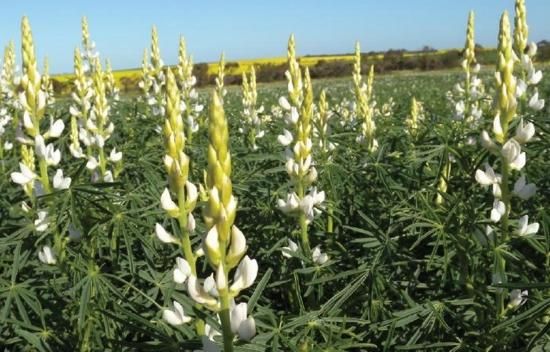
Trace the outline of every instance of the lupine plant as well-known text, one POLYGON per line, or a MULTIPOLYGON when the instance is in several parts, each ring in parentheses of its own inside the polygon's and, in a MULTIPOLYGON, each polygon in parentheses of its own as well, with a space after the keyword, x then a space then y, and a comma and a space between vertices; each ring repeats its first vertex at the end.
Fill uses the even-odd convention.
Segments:
POLYGON ((244 135, 248 144, 252 150, 257 150, 258 148, 255 140, 261 138, 265 135, 264 124, 262 116, 264 109, 263 105, 257 107, 257 99, 256 76, 254 67, 252 66, 248 77, 244 71, 242 75, 242 90, 243 115, 245 119, 243 127, 239 127, 239 132, 244 135))
MULTIPOLYGON (((142 79, 133 96, 117 90, 118 72, 112 75, 95 49, 85 17, 82 21, 82 42, 75 51, 70 96, 56 90, 62 78, 39 71, 28 19, 22 22, 22 73, 17 70, 13 44, 7 45, 0 73, 0 144, 3 148, 0 185, 0 346, 7 351, 312 351, 543 351, 548 350, 550 313, 550 226, 548 169, 550 165, 547 66, 541 62, 549 47, 530 43, 525 2, 517 0, 512 30, 506 13, 501 17, 495 73, 491 70, 493 49, 475 49, 473 14, 469 15, 464 52, 428 53, 455 61, 457 71, 389 73, 362 78, 365 57, 376 62, 380 57, 357 53, 336 60, 348 60, 343 77, 311 80, 318 68, 311 57, 297 57, 293 35, 289 40, 286 82, 254 85, 249 62, 226 65, 223 55, 217 70, 199 71, 181 38, 177 65, 163 66, 156 31, 143 60, 142 79), (264 134, 254 153, 237 130, 253 115, 272 119, 260 127, 264 134), (245 90, 229 84, 246 70, 245 90), (214 87, 200 88, 203 77, 216 82, 214 87), (355 78, 350 92, 349 74, 355 78)), ((396 58, 423 57, 424 53, 409 52, 396 58)), ((256 65, 258 83, 268 73, 256 65)))
MULTIPOLYGON (((42 204, 37 200, 38 196, 51 193, 55 190, 65 189, 70 186, 71 178, 64 176, 62 169, 58 168, 51 180, 49 168, 58 166, 61 160, 61 151, 57 149, 51 140, 59 138, 64 129, 64 124, 62 120, 50 120, 49 129, 45 132, 40 130, 44 119, 47 102, 47 93, 43 91, 43 81, 38 71, 31 28, 28 19, 24 17, 21 24, 23 68, 21 80, 22 92, 19 96, 22 115, 17 133, 17 139, 21 144, 21 158, 19 164, 19 171, 10 173, 12 181, 20 185, 31 202, 30 206, 25 203, 22 204, 24 212, 35 215, 34 230, 38 233, 47 231, 50 224, 49 215, 53 209, 47 209, 47 204, 42 204)), ((61 234, 56 233, 54 240, 54 250, 48 245, 43 246, 39 253, 40 260, 47 264, 56 264, 55 252, 63 259, 66 240, 61 234)))
MULTIPOLYGON (((515 199, 527 200, 535 194, 536 186, 531 183, 527 183, 525 175, 516 176, 526 166, 526 153, 521 148, 534 137, 536 127, 531 123, 525 123, 522 117, 518 116, 518 108, 517 79, 514 75, 514 66, 515 62, 510 25, 507 12, 502 15, 500 23, 497 71, 496 75, 497 95, 496 99, 497 109, 493 124, 493 139, 486 130, 482 132, 481 139, 482 145, 496 156, 500 169, 500 173, 496 172, 493 167, 487 164, 484 170, 480 169, 476 170, 476 180, 483 186, 490 186, 494 197, 493 206, 490 213, 490 219, 493 224, 488 226, 488 232, 491 236, 493 242, 494 264, 493 284, 507 283, 508 277, 506 263, 509 249, 513 238, 517 236, 521 237, 536 234, 539 228, 539 224, 535 222, 529 224, 529 217, 526 213, 514 222, 512 217, 516 214, 522 214, 521 210, 513 211, 512 206, 515 199), (511 133, 515 126, 515 136, 511 133)), ((507 313, 508 307, 505 301, 507 290, 500 289, 496 291, 497 317, 501 320, 507 313)))
POLYGON ((288 41, 288 68, 286 75, 288 82, 288 100, 284 95, 279 99, 279 103, 286 112, 285 121, 288 129, 283 129, 283 134, 278 136, 278 140, 286 149, 285 153, 286 161, 285 167, 291 182, 291 191, 287 194, 286 199, 279 199, 277 203, 279 208, 285 213, 297 217, 300 229, 299 236, 302 245, 302 249, 308 256, 311 250, 308 231, 308 227, 312 222, 315 216, 320 213, 319 207, 325 199, 324 191, 319 192, 313 185, 318 175, 314 164, 312 152, 313 145, 312 138, 313 96, 313 90, 308 68, 303 73, 296 59, 294 35, 288 41))
POLYGON ((359 41, 357 42, 355 48, 355 57, 353 69, 353 77, 355 97, 355 111, 357 120, 361 122, 361 131, 357 138, 357 141, 365 145, 369 152, 374 152, 378 147, 378 142, 375 137, 376 128, 374 118, 374 107, 375 105, 373 93, 374 67, 372 64, 370 67, 366 83, 363 82, 361 70, 361 54, 359 41))
POLYGON ((193 60, 187 53, 185 41, 183 37, 180 37, 178 57, 178 63, 176 73, 178 84, 181 90, 181 100, 184 117, 186 136, 188 143, 191 143, 193 134, 197 132, 199 128, 198 120, 199 115, 203 110, 204 106, 198 100, 199 96, 195 87, 197 80, 193 73, 193 60))

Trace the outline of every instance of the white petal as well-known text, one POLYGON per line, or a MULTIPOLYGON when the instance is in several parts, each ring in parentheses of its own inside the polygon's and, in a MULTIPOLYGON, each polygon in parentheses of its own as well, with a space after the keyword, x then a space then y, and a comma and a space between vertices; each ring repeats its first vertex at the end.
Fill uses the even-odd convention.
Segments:
POLYGON ((247 303, 241 303, 237 305, 231 310, 230 315, 231 329, 234 334, 237 334, 241 323, 245 321, 247 317, 247 303))
POLYGON ((178 243, 177 239, 164 229, 164 228, 161 224, 157 223, 155 225, 155 231, 156 235, 159 239, 161 241, 165 243, 178 243))
POLYGON ((174 217, 174 218, 179 216, 179 207, 172 201, 168 188, 165 188, 161 196, 161 205, 163 209, 167 212, 169 216, 174 217))
POLYGON ((283 96, 279 98, 279 104, 282 108, 286 110, 290 110, 291 108, 291 106, 286 97, 283 96))
POLYGON ((54 138, 56 138, 60 136, 63 131, 65 126, 62 120, 61 119, 57 119, 50 127, 49 132, 49 137, 54 138))
POLYGON ((184 258, 178 257, 176 259, 176 267, 173 272, 173 278, 176 283, 180 283, 181 284, 185 282, 187 278, 191 275, 191 270, 190 266, 184 258))
POLYGON ((293 136, 289 131, 285 129, 283 132, 283 135, 279 135, 277 139, 280 144, 284 146, 287 146, 291 144, 293 140, 293 136))
POLYGON ((238 334, 240 339, 246 341, 250 341, 256 334, 256 326, 254 318, 250 315, 246 320, 241 323, 238 329, 238 334))
POLYGON ((240 263, 235 273, 233 284, 231 286, 230 290, 234 292, 238 292, 251 286, 255 280, 258 272, 258 265, 256 260, 252 260, 247 256, 245 256, 240 263))

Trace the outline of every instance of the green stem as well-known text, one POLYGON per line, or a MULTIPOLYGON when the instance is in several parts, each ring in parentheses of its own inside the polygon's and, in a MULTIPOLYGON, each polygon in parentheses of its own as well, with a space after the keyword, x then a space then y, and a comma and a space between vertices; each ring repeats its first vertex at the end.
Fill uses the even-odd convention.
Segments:
POLYGON ((4 154, 4 150, 2 141, 0 139, 0 169, 2 172, 3 174, 5 171, 5 167, 4 154))
POLYGON ((327 233, 329 233, 329 234, 333 233, 333 210, 333 204, 330 202, 329 201, 327 208, 328 217, 327 220, 327 233))
POLYGON ((106 161, 105 157, 104 150, 105 149, 101 148, 99 150, 99 165, 101 173, 101 176, 100 178, 102 181, 106 172, 106 161))
POLYGON ((299 221, 301 230, 300 234, 302 247, 303 250, 305 255, 308 256, 311 251, 310 247, 308 231, 308 227, 305 214, 301 213, 300 216, 299 221))
POLYGON ((189 232, 187 228, 188 224, 188 214, 187 210, 185 206, 185 192, 183 187, 178 190, 178 205, 180 209, 180 213, 178 219, 181 234, 182 234, 181 240, 181 244, 186 261, 188 262, 191 268, 191 272, 195 277, 197 275, 196 268, 196 258, 193 252, 189 232))
MULTIPOLYGON (((223 352, 233 352, 233 343, 234 335, 231 329, 231 321, 230 317, 231 303, 231 299, 228 288, 226 287, 219 290, 219 294, 221 309, 219 313, 220 320, 222 328, 223 340, 224 347, 223 352)), ((227 241, 220 240, 221 263, 223 263, 223 271, 225 278, 225 282, 228 283, 229 281, 229 272, 231 269, 226 265, 227 245, 227 241)))
MULTIPOLYGON (((303 251, 304 255, 308 256, 310 252, 310 247, 308 231, 307 227, 308 227, 306 219, 306 215, 301 211, 299 218, 300 232, 300 237, 303 251)), ((302 180, 300 179, 297 184, 297 194, 299 199, 303 199, 305 195, 305 188, 302 180)))
POLYGON ((224 289, 225 293, 220 296, 221 304, 221 310, 219 314, 222 327, 223 339, 224 348, 223 351, 226 352, 233 352, 233 342, 234 336, 231 330, 230 313, 230 301, 228 291, 224 289))
MULTIPOLYGON (((185 206, 185 194, 183 186, 182 188, 178 190, 178 205, 180 209, 180 214, 178 218, 180 229, 182 235, 181 240, 181 247, 182 247, 184 256, 190 267, 192 275, 197 276, 196 265, 196 259, 197 259, 192 250, 192 246, 190 238, 190 234, 187 228, 188 222, 187 215, 188 217, 188 212, 185 206)), ((196 319, 195 324, 195 329, 198 335, 200 336, 205 334, 205 322, 201 319, 196 319)), ((200 304, 195 304, 196 309, 200 309, 200 304)))
MULTIPOLYGON (((509 180, 509 175, 510 169, 508 164, 504 157, 501 157, 501 163, 502 181, 500 186, 501 188, 501 198, 505 206, 505 211, 501 219, 501 230, 502 232, 500 242, 497 237, 495 237, 496 245, 496 249, 499 253, 495 253, 496 256, 495 261, 495 271, 499 278, 504 282, 506 282, 506 277, 505 273, 506 267, 506 260, 500 253, 500 247, 501 245, 506 243, 509 239, 509 215, 511 210, 510 199, 510 193, 508 184, 509 180)), ((505 297, 508 291, 502 288, 497 291, 497 318, 502 318, 505 313, 505 297)))
POLYGON ((39 165, 41 182, 43 186, 44 192, 47 194, 51 193, 51 189, 49 181, 48 170, 47 171, 48 167, 47 164, 45 160, 41 158, 39 161, 39 165))

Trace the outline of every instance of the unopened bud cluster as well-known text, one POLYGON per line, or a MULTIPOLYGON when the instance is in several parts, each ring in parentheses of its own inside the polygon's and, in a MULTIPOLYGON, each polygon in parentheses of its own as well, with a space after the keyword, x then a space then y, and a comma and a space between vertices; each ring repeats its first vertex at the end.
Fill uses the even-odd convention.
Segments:
POLYGON ((410 113, 405 122, 407 127, 407 133, 413 137, 417 135, 419 127, 419 122, 422 122, 424 119, 424 110, 422 102, 418 101, 414 96, 411 100, 410 113))
POLYGON ((377 151, 378 143, 375 137, 376 126, 375 125, 374 118, 375 102, 373 92, 374 72, 374 68, 371 64, 366 84, 363 82, 361 72, 361 58, 360 45, 357 41, 355 49, 355 59, 353 67, 353 77, 354 85, 356 118, 361 120, 361 133, 357 138, 357 142, 364 144, 369 152, 377 151))

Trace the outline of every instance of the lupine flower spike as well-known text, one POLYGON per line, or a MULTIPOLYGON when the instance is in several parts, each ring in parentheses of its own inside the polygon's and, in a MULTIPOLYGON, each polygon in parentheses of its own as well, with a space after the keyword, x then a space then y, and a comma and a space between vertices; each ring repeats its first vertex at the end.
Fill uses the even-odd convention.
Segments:
MULTIPOLYGON (((491 186, 494 199, 492 208, 490 212, 490 220, 496 225, 500 225, 500 232, 496 238, 496 247, 503 245, 509 245, 511 235, 525 236, 535 234, 540 226, 536 222, 529 224, 527 214, 520 218, 515 231, 510 231, 513 195, 524 200, 534 195, 536 191, 536 185, 527 183, 525 175, 520 176, 514 185, 512 191, 510 183, 515 173, 520 171, 526 166, 526 155, 521 146, 530 141, 536 132, 533 123, 525 124, 522 118, 518 120, 518 99, 521 99, 517 91, 522 82, 514 76, 514 65, 516 61, 513 46, 524 49, 527 28, 523 18, 524 14, 523 1, 519 0, 516 3, 516 30, 514 44, 510 33, 510 25, 506 11, 501 17, 499 38, 497 72, 495 73, 497 89, 496 105, 497 109, 494 119, 493 126, 494 141, 487 131, 482 131, 481 144, 491 152, 497 156, 500 163, 500 175, 490 165, 486 165, 485 170, 478 169, 475 176, 478 183, 485 187, 491 186), (512 136, 512 128, 515 124, 515 132, 512 136)), ((504 255, 500 252, 495 251, 494 282, 506 282, 506 261, 504 255)), ((507 310, 504 302, 505 292, 497 291, 497 299, 499 316, 503 316, 507 310)))
POLYGON ((286 74, 288 81, 288 99, 284 96, 279 99, 279 104, 286 112, 285 121, 288 129, 284 129, 283 134, 278 136, 278 140, 286 149, 286 170, 291 180, 292 190, 286 195, 286 199, 278 199, 278 208, 285 213, 297 216, 300 227, 300 237, 303 251, 309 255, 310 251, 308 228, 316 215, 320 213, 319 207, 326 200, 324 191, 319 192, 313 185, 317 178, 317 171, 314 165, 312 152, 313 144, 312 139, 313 95, 311 81, 307 67, 302 80, 302 72, 296 59, 294 37, 291 35, 288 46, 288 62, 289 68, 286 74))

